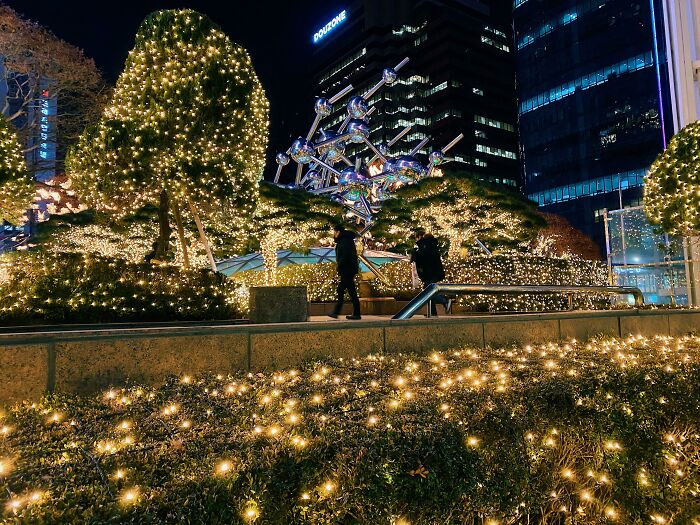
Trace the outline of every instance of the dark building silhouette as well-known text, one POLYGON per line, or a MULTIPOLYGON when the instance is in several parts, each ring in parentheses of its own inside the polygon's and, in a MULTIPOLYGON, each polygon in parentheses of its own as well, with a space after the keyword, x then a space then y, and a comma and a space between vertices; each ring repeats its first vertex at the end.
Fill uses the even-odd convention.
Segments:
POLYGON ((603 211, 638 205, 643 195, 643 179, 649 167, 672 133, 661 2, 656 0, 515 0, 514 12, 516 74, 518 102, 521 167, 525 193, 546 211, 563 215, 577 227, 593 237, 601 247, 605 247, 603 211))
MULTIPOLYGON (((399 80, 370 97, 370 105, 376 106, 376 112, 371 116, 373 131, 371 141, 385 144, 407 125, 415 124, 414 128, 390 150, 394 153, 407 153, 425 137, 430 137, 430 143, 419 152, 426 156, 429 147, 442 148, 461 132, 466 137, 447 154, 456 160, 441 168, 471 173, 482 179, 513 186, 519 186, 512 30, 511 26, 512 6, 509 0, 478 1, 474 0, 359 0, 350 4, 334 18, 319 23, 319 31, 309 37, 315 40, 315 95, 331 96, 352 83, 355 94, 365 93, 380 79, 383 68, 394 67, 407 56, 411 61, 399 71, 399 80)), ((325 127, 336 128, 347 114, 343 103, 337 103, 333 114, 324 121, 325 127)))

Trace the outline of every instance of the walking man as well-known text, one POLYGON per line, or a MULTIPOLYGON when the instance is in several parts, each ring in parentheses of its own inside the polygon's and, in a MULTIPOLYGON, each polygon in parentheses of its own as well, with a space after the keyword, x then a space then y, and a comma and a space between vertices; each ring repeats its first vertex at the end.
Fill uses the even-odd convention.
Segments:
POLYGON ((339 278, 339 282, 337 290, 337 301, 334 309, 330 317, 334 318, 338 318, 344 303, 344 296, 346 289, 351 299, 353 307, 353 314, 345 317, 351 320, 361 320, 360 309, 360 305, 355 283, 355 277, 359 271, 359 263, 355 243, 356 233, 346 230, 342 226, 338 225, 334 227, 334 233, 337 269, 339 278))
MULTIPOLYGON (((424 288, 432 284, 437 283, 445 279, 445 274, 439 251, 437 241, 432 234, 428 233, 421 229, 416 231, 415 238, 417 243, 411 255, 411 262, 415 263, 418 276, 423 284, 424 288)), ((449 310, 449 303, 447 298, 440 294, 436 294, 431 301, 431 315, 436 316, 437 314, 436 303, 440 303, 445 307, 446 311, 449 310)))

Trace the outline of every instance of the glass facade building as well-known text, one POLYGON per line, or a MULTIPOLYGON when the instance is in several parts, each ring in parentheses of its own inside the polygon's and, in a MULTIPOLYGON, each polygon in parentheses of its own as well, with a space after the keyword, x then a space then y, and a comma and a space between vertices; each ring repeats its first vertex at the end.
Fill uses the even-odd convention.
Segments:
POLYGON ((545 211, 563 215, 605 249, 604 210, 614 210, 641 204, 644 177, 655 157, 662 151, 673 132, 661 0, 515 0, 513 10, 520 144, 521 170, 525 193, 545 211))
MULTIPOLYGON (((393 153, 407 153, 423 139, 430 136, 430 143, 419 152, 426 156, 429 147, 442 148, 461 132, 466 137, 448 154, 456 160, 443 169, 467 172, 479 178, 511 186, 520 186, 517 156, 516 101, 515 97, 511 0, 431 0, 358 0, 346 6, 342 20, 315 41, 315 80, 316 96, 331 96, 352 83, 355 95, 365 92, 380 79, 383 68, 394 66, 406 57, 411 60, 399 73, 399 79, 392 85, 383 88, 368 101, 377 108, 372 117, 374 143, 386 143, 408 125, 414 125, 411 131, 391 149, 393 153)), ((327 120, 330 128, 336 127, 348 115, 340 102, 327 120)), ((323 20, 319 20, 319 28, 326 27, 323 20)))

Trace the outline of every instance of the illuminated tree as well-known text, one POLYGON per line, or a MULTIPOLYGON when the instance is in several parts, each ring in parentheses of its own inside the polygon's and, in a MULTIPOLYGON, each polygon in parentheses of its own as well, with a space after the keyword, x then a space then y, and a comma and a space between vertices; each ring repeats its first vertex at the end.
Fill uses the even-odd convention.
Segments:
POLYGON ((371 232, 378 242, 401 249, 406 249, 414 245, 413 232, 418 228, 423 228, 449 247, 448 254, 449 259, 458 259, 463 248, 473 248, 477 240, 492 248, 514 247, 523 242, 533 239, 544 222, 537 214, 534 205, 514 192, 483 183, 477 182, 465 176, 457 174, 426 179, 417 184, 404 187, 395 192, 395 199, 387 200, 377 215, 377 223, 371 232))
POLYGON ((0 225, 4 221, 17 225, 26 221, 26 213, 32 202, 35 190, 32 178, 27 169, 21 145, 15 133, 5 119, 0 116, 0 225))
MULTIPOLYGON (((81 50, 65 42, 37 23, 24 19, 8 6, 0 4, 0 81, 7 86, 7 97, 0 101, 0 110, 16 129, 27 154, 40 147, 39 142, 28 139, 39 134, 41 113, 36 110, 36 101, 44 89, 48 90, 48 96, 57 102, 57 114, 52 116, 56 130, 41 142, 53 143, 56 147, 59 170, 67 146, 75 142, 86 126, 97 121, 107 93, 104 82, 92 59, 86 58, 81 50)), ((43 168, 38 160, 27 167, 32 175, 43 168)))
POLYGON ((576 257, 587 260, 602 260, 600 249, 591 238, 572 226, 566 218, 555 214, 539 212, 538 213, 546 222, 546 226, 539 231, 535 240, 530 242, 527 247, 531 255, 560 258, 576 257))
POLYGON ((330 242, 332 225, 341 220, 343 211, 342 206, 322 196, 316 196, 302 189, 287 189, 264 182, 260 187, 260 200, 255 214, 256 224, 256 236, 259 242, 267 274, 267 283, 274 283, 277 264, 277 251, 281 249, 297 249, 304 250, 325 239, 330 242))
POLYGON ((166 258, 169 249, 173 217, 186 266, 188 262, 185 228, 194 222, 214 268, 214 260, 204 231, 240 231, 245 223, 251 220, 258 194, 258 182, 263 169, 268 127, 268 102, 246 51, 233 43, 210 19, 193 10, 161 10, 148 16, 138 30, 135 47, 128 56, 124 71, 117 81, 113 98, 97 125, 87 130, 67 160, 67 168, 82 202, 119 219, 148 206, 157 206, 160 227, 155 250, 155 258, 166 258))
POLYGON ((645 212, 651 224, 658 225, 666 232, 673 235, 694 236, 700 234, 700 120, 687 126, 673 137, 667 149, 654 162, 645 180, 644 205, 645 212))

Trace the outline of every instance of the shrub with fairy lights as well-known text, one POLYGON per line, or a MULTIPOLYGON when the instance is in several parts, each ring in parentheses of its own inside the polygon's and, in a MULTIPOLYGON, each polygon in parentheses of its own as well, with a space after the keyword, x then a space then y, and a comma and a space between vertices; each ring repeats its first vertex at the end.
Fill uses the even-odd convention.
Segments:
POLYGON ((667 233, 675 235, 692 236, 700 234, 700 120, 687 126, 672 138, 668 147, 654 162, 645 180, 644 199, 644 209, 651 224, 658 225, 667 233))
POLYGON ((5 118, 0 115, 0 225, 4 221, 17 225, 26 221, 26 212, 30 207, 36 192, 32 178, 27 169, 22 148, 16 135, 5 118))
POLYGON ((699 514, 700 428, 696 409, 700 403, 700 338, 632 337, 498 349, 462 349, 426 356, 394 355, 309 363, 298 369, 230 376, 174 377, 162 386, 115 388, 93 397, 48 396, 38 402, 19 404, 0 417, 0 501, 5 520, 12 523, 285 524, 519 524, 695 523, 699 514))
POLYGON ((268 102, 246 51, 233 43, 209 18, 190 9, 156 11, 144 20, 138 32, 134 49, 129 53, 124 71, 118 79, 112 100, 99 123, 86 131, 67 159, 67 169, 82 203, 120 219, 149 205, 158 207, 159 231, 155 257, 165 259, 170 245, 171 219, 175 222, 181 251, 187 266, 187 243, 184 229, 195 224, 203 244, 209 248, 206 231, 241 232, 251 220, 258 193, 258 181, 262 174, 268 131, 268 102))
POLYGON ((394 192, 395 198, 386 201, 376 217, 376 224, 372 230, 372 236, 383 245, 405 250, 414 246, 413 233, 418 226, 432 233, 448 249, 448 259, 460 259, 462 250, 474 247, 477 239, 492 249, 514 247, 534 239, 545 222, 536 212, 535 205, 514 192, 481 182, 464 175, 454 174, 426 179, 416 184, 403 187, 394 192))
POLYGON ((187 270, 174 266, 159 266, 85 254, 60 254, 32 252, 5 255, 0 264, 0 324, 75 323, 228 319, 240 316, 239 290, 235 284, 221 275, 203 270, 187 270))

